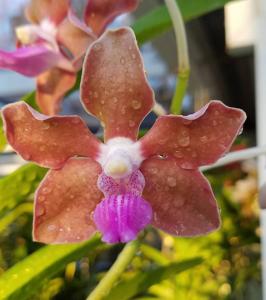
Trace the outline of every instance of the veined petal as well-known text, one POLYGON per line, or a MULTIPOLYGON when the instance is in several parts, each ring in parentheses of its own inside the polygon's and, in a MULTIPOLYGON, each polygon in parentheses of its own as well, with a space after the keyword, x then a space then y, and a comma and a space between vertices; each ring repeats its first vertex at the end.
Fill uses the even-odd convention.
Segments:
POLYGON ((140 123, 150 111, 154 103, 154 94, 147 81, 143 68, 143 63, 136 42, 133 31, 128 28, 122 28, 117 30, 105 32, 89 49, 84 63, 81 87, 81 98, 86 109, 100 119, 105 129, 105 140, 116 137, 126 137, 136 141, 140 123))
POLYGON ((56 24, 59 24, 67 15, 70 0, 31 0, 27 7, 26 8, 26 15, 29 21, 33 22, 34 23, 40 23, 43 19, 48 19, 56 24))
POLYGON ((101 172, 101 168, 99 164, 90 158, 71 158, 61 170, 50 170, 41 183, 36 193, 35 198, 34 223, 33 228, 33 240, 45 243, 68 243, 79 242, 87 239, 95 232, 95 226, 91 215, 97 204, 103 197, 102 193, 98 190, 96 185, 98 176, 101 172))
POLYGON ((43 113, 49 115, 53 115, 57 114, 60 110, 62 101, 64 96, 74 85, 76 81, 76 73, 63 70, 59 68, 53 68, 42 74, 37 77, 36 100, 37 103, 43 113))
POLYGON ((98 230, 103 234, 103 241, 109 243, 128 242, 135 239, 140 231, 146 227, 151 222, 152 218, 152 210, 150 204, 140 196, 135 195, 131 194, 121 194, 119 195, 113 195, 109 196, 99 203, 96 208, 93 217, 98 230))
POLYGON ((75 156, 82 156, 96 158, 99 153, 100 143, 89 130, 81 118, 77 116, 60 116, 48 117, 37 112, 24 102, 19 102, 5 106, 2 111, 2 114, 4 122, 6 135, 9 143, 25 160, 33 161, 42 166, 52 168, 61 168, 69 158, 75 156))
POLYGON ((34 46, 21 47, 12 52, 7 52, 0 49, 0 69, 5 69, 14 71, 27 76, 34 77, 56 65, 61 56, 60 54, 48 48, 43 45, 32 45, 34 46))
POLYGON ((121 14, 135 10, 137 8, 139 1, 137 0, 89 0, 86 8, 84 16, 85 21, 88 26, 98 35, 102 33, 108 24, 112 22, 115 17, 121 14))
POLYGON ((140 141, 142 150, 144 157, 148 157, 152 155, 158 155, 174 157, 180 166, 185 169, 194 169, 200 166, 210 164, 214 162, 229 150, 234 140, 241 130, 246 117, 245 113, 242 110, 225 106, 221 101, 212 101, 196 113, 186 116, 178 116, 172 115, 159 117, 153 126, 145 136, 140 141))
POLYGON ((200 172, 195 170, 185 170, 179 167, 175 159, 163 159, 156 157, 145 160, 142 165, 141 169, 146 181, 143 197, 151 204, 154 214, 153 225, 171 234, 179 236, 193 236, 206 234, 218 228, 220 224, 220 220, 217 205, 212 191, 210 185, 200 172))

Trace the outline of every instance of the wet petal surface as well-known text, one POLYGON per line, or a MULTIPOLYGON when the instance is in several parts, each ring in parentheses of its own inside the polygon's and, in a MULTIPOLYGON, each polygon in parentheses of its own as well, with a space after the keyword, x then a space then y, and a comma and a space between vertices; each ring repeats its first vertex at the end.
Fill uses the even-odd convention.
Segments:
POLYGON ((91 215, 97 204, 104 197, 97 187, 97 178, 101 171, 100 165, 91 159, 87 158, 77 158, 71 159, 66 163, 62 169, 49 171, 36 192, 35 200, 35 204, 33 232, 33 236, 34 240, 44 243, 67 243, 78 242, 89 239, 96 229, 91 215))
POLYGON ((151 204, 154 213, 153 224, 154 226, 171 234, 179 236, 194 236, 206 234, 218 228, 220 224, 220 220, 217 205, 211 188, 208 182, 199 171, 191 170, 185 170, 180 168, 174 159, 163 159, 154 157, 146 160, 142 165, 141 169, 146 181, 143 197, 151 204))
POLYGON ((43 73, 37 77, 36 102, 43 113, 49 115, 53 115, 57 114, 60 110, 62 101, 65 94, 67 92, 73 87, 76 81, 76 75, 74 72, 70 72, 63 70, 59 68, 53 68, 43 73))
POLYGON ((95 42, 89 50, 84 64, 82 81, 81 86, 81 98, 86 109, 100 119, 105 129, 105 140, 118 136, 125 137, 135 140, 138 133, 140 123, 153 106, 154 100, 153 92, 147 82, 143 68, 143 64, 136 42, 133 32, 127 28, 123 28, 115 31, 107 31, 100 39, 95 42))
POLYGON ((194 114, 187 116, 176 116, 172 115, 159 117, 153 126, 148 132, 140 141, 144 157, 148 157, 152 155, 158 155, 174 157, 180 166, 185 169, 193 169, 203 165, 211 164, 228 152, 234 140, 241 130, 246 117, 245 113, 241 110, 225 106, 221 101, 212 101, 194 114))
POLYGON ((150 204, 141 197, 131 194, 124 194, 120 195, 113 195, 106 198, 98 204, 95 210, 94 215, 94 220, 98 230, 103 234, 102 240, 109 243, 116 243, 121 242, 125 243, 135 239, 140 231, 146 227, 151 221, 152 217, 152 210, 150 204))
POLYGON ((123 13, 130 12, 136 9, 139 1, 137 0, 89 0, 86 8, 84 17, 87 24, 97 35, 100 35, 104 30, 107 25, 112 22, 115 17, 123 13))
POLYGON ((32 77, 36 76, 54 66, 60 58, 60 54, 55 52, 43 45, 34 45, 36 46, 21 47, 12 52, 7 52, 0 49, 0 69, 5 69, 14 71, 24 75, 32 77))
POLYGON ((24 102, 18 102, 6 106, 2 111, 6 134, 9 144, 26 160, 31 160, 44 167, 59 168, 64 164, 67 159, 73 156, 88 156, 94 158, 98 156, 100 143, 89 130, 81 118, 77 116, 58 116, 50 117, 40 114, 29 106, 24 102))

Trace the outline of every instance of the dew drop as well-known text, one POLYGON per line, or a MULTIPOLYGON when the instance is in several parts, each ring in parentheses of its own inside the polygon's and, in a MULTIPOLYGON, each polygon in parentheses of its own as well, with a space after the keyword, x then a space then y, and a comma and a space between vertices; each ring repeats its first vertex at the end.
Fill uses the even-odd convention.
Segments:
POLYGON ((197 154, 194 150, 191 155, 193 157, 191 158, 196 158, 197 156, 197 154))
POLYGON ((157 174, 158 173, 158 169, 154 167, 150 168, 149 170, 151 174, 157 174))
POLYGON ((61 232, 63 232, 63 228, 60 227, 59 230, 61 232))
POLYGON ((99 94, 98 96, 98 92, 95 91, 93 94, 94 96, 94 98, 98 98, 99 94))
POLYGON ((120 58, 120 62, 123 66, 125 63, 125 58, 123 57, 120 58))
POLYGON ((42 206, 38 205, 36 208, 36 214, 37 216, 41 216, 45 214, 45 208, 42 206))
POLYGON ((188 147, 190 144, 190 137, 187 135, 188 136, 182 135, 178 138, 178 142, 181 147, 188 147))
POLYGON ((167 183, 169 187, 175 187, 177 183, 176 178, 172 177, 168 177, 167 179, 167 183))
POLYGON ((126 112, 126 109, 125 106, 121 108, 121 112, 123 116, 126 112))
POLYGON ((176 152, 175 150, 175 157, 179 158, 183 158, 183 153, 181 151, 177 150, 176 152))
POLYGON ((113 97, 113 102, 116 104, 118 102, 118 98, 117 97, 113 97))
POLYGON ((208 137, 206 136, 201 136, 200 139, 201 142, 206 143, 208 141, 208 137))
POLYGON ((100 101, 103 106, 105 103, 105 102, 106 101, 102 100, 100 101))
POLYGON ((102 49, 102 45, 99 41, 98 43, 95 43, 93 47, 94 50, 97 51, 101 50, 102 49))
POLYGON ((48 225, 47 229, 50 231, 54 231, 56 228, 57 227, 53 224, 49 225, 48 225))
POLYGON ((217 121, 215 120, 212 121, 213 126, 217 126, 217 121))
POLYGON ((48 123, 44 123, 43 125, 43 129, 46 130, 50 128, 50 124, 48 123))
POLYGON ((192 120, 186 119, 182 119, 182 123, 185 125, 188 125, 192 123, 192 120))
POLYGON ((42 189, 42 193, 45 194, 49 194, 51 191, 51 189, 47 187, 45 187, 42 189))
POLYGON ((136 59, 136 55, 134 53, 131 55, 132 59, 136 59))
POLYGON ((135 122, 131 120, 129 122, 129 127, 131 127, 131 128, 135 126, 135 122))
POLYGON ((81 121, 77 118, 74 118, 70 121, 74 124, 77 124, 81 121))
POLYGON ((39 147, 39 149, 42 153, 45 149, 45 145, 44 147, 43 145, 39 147))
POLYGON ((141 102, 137 100, 133 100, 132 103, 132 105, 133 109, 137 110, 141 108, 141 102))

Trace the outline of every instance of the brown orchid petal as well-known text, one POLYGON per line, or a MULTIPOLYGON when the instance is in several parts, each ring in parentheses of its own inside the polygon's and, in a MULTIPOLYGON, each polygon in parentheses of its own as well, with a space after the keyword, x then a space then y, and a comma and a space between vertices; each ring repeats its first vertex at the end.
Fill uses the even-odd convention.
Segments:
POLYGON ((88 47, 96 38, 92 32, 88 30, 88 28, 70 11, 67 18, 65 18, 63 22, 59 25, 58 29, 57 38, 58 42, 69 51, 71 51, 72 59, 78 69, 80 69, 82 65, 83 60, 83 56, 84 56, 88 47))
POLYGON ((135 140, 137 136, 140 124, 143 119, 151 109, 154 103, 154 94, 147 81, 143 68, 143 63, 136 42, 133 31, 128 28, 123 28, 113 31, 108 31, 90 47, 84 63, 82 80, 81 85, 81 98, 86 109, 102 121, 105 131, 105 140, 119 136, 128 138, 135 140))
POLYGON ((51 21, 56 24, 58 24, 67 16, 67 12, 69 7, 69 0, 31 0, 27 7, 26 6, 26 11, 25 11, 27 19, 33 23, 39 23, 45 19, 49 19, 51 21))
POLYGON ((108 24, 112 22, 114 18, 121 14, 133 11, 138 7, 139 1, 137 0, 89 0, 86 8, 84 16, 85 21, 88 26, 98 35, 102 33, 108 24))
POLYGON ((179 167, 175 159, 162 159, 158 157, 154 157, 146 160, 142 163, 141 170, 146 180, 143 196, 151 205, 154 213, 153 225, 171 234, 181 236, 193 236, 205 234, 218 228, 220 224, 220 220, 217 205, 211 188, 208 182, 199 171, 193 170, 185 170, 179 167))
POLYGON ((69 72, 59 68, 53 68, 43 73, 37 77, 36 101, 41 111, 45 114, 49 115, 53 115, 57 114, 60 110, 62 101, 64 96, 74 85, 76 81, 76 74, 73 72, 69 72))
POLYGON ((100 143, 89 130, 83 120, 77 116, 60 116, 48 117, 37 112, 24 102, 19 102, 5 106, 2 112, 6 134, 9 144, 26 160, 33 161, 44 167, 59 168, 65 163, 68 158, 75 156, 82 156, 96 158, 99 153, 100 143))
POLYGON ((89 158, 72 158, 66 163, 62 169, 49 171, 36 192, 35 199, 34 221, 33 230, 33 240, 44 243, 64 243, 79 242, 87 239, 96 231, 95 226, 91 215, 97 205, 103 197, 102 193, 97 189, 97 179, 101 171, 100 165, 95 161, 89 158))
POLYGON ((234 140, 241 130, 246 117, 245 113, 242 110, 228 107, 219 101, 212 101, 196 113, 186 116, 176 116, 172 115, 159 117, 153 126, 145 136, 140 141, 144 157, 148 157, 152 155, 158 155, 174 157, 182 168, 187 169, 193 169, 203 165, 211 164, 227 152, 230 148, 234 140))

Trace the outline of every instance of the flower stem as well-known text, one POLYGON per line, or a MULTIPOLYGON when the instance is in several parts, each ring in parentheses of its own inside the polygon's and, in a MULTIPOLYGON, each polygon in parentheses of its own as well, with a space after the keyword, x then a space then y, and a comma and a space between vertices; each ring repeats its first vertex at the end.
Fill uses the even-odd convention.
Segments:
POLYGON ((140 241, 138 240, 134 240, 126 245, 121 252, 118 257, 114 264, 113 264, 111 268, 89 296, 86 300, 100 300, 104 298, 109 292, 114 284, 118 279, 127 267, 133 258, 140 246, 140 241))
POLYGON ((220 159, 215 163, 211 165, 202 167, 199 169, 202 171, 207 171, 212 169, 230 164, 235 162, 253 158, 257 157, 261 155, 266 155, 266 146, 261 146, 263 147, 253 147, 248 149, 232 152, 228 154, 224 157, 220 159))
POLYGON ((190 72, 190 68, 188 50, 185 28, 182 16, 180 10, 176 1, 174 0, 165 0, 165 3, 168 9, 169 14, 172 20, 173 25, 176 38, 177 51, 178 71, 178 81, 176 85, 176 89, 172 101, 170 111, 174 114, 181 114, 182 102, 187 88, 190 72))

